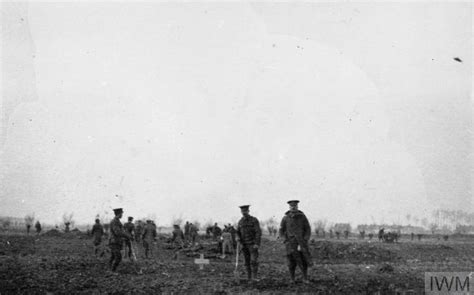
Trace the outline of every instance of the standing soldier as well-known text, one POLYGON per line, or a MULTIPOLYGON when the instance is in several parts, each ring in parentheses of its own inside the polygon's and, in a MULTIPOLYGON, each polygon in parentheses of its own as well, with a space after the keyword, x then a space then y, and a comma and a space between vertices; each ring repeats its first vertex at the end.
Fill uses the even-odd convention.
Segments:
POLYGON ((233 244, 232 239, 232 235, 230 232, 230 228, 226 226, 226 227, 222 234, 222 258, 225 258, 226 255, 224 254, 228 253, 233 254, 234 247, 233 244))
POLYGON ((196 226, 192 223, 190 223, 190 237, 191 245, 194 246, 196 244, 198 235, 198 230, 197 226, 196 226))
POLYGON ((246 269, 247 271, 248 279, 257 280, 258 268, 258 250, 260 246, 261 240, 261 230, 258 219, 254 217, 249 214, 249 205, 240 206, 243 216, 238 223, 236 232, 237 236, 237 242, 242 245, 242 251, 244 255, 246 269))
POLYGON ((37 235, 39 235, 41 231, 42 230, 41 225, 39 221, 37 221, 35 225, 37 235))
POLYGON ((179 249, 184 247, 184 243, 185 237, 183 233, 183 232, 178 224, 174 224, 176 225, 173 225, 172 240, 171 240, 174 246, 175 247, 179 249))
POLYGON ((128 217, 128 222, 124 224, 124 229, 131 238, 125 240, 125 251, 127 251, 127 249, 128 247, 128 252, 126 254, 130 260, 132 257, 132 242, 134 238, 135 234, 135 226, 133 223, 133 217, 129 216, 131 217, 128 217))
MULTIPOLYGON (((96 256, 97 254, 99 249, 102 241, 102 236, 104 235, 104 231, 103 227, 100 223, 100 219, 96 219, 92 229, 91 233, 94 238, 93 245, 94 243, 94 252, 96 256)), ((101 257, 103 253, 102 251, 101 255, 101 257)))
POLYGON ((184 227, 184 233, 185 241, 188 242, 189 242, 190 238, 190 225, 189 221, 186 221, 186 223, 184 227))
POLYGON ((141 238, 143 231, 143 222, 140 220, 138 220, 136 225, 135 228, 135 240, 137 243, 141 242, 141 238))
POLYGON ((288 202, 290 210, 286 212, 281 222, 279 233, 280 237, 283 238, 286 247, 288 266, 292 282, 295 283, 295 274, 296 266, 299 266, 303 273, 303 280, 306 284, 308 281, 308 267, 312 266, 312 262, 308 247, 308 243, 311 233, 311 229, 308 221, 304 213, 298 209, 299 200, 292 200, 288 202))
POLYGON ((123 208, 118 208, 113 210, 115 215, 114 219, 110 222, 110 234, 109 246, 111 250, 111 257, 109 262, 111 269, 115 272, 122 259, 121 252, 123 245, 123 239, 131 239, 131 236, 124 230, 120 219, 123 215, 123 208))
POLYGON ((153 252, 151 248, 155 240, 157 235, 156 228, 154 225, 151 220, 147 220, 143 232, 142 237, 143 245, 145 249, 145 257, 148 258, 148 254, 150 251, 151 256, 153 256, 153 252))

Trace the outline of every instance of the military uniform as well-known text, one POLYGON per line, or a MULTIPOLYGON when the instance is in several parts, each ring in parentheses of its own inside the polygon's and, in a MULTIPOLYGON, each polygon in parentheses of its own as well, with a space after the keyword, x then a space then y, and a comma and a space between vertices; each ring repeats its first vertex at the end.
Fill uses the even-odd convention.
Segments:
MULTIPOLYGON (((95 224, 93 226, 91 233, 94 239, 93 241, 94 247, 94 252, 96 256, 101 244, 102 240, 102 236, 104 235, 104 231, 103 227, 100 223, 98 219, 97 219, 95 224)), ((101 255, 103 255, 103 250, 102 253, 101 255)))
POLYGON ((188 242, 189 242, 190 238, 190 223, 188 222, 187 221, 184 227, 184 233, 185 241, 188 242))
POLYGON ((104 235, 104 231, 103 226, 99 223, 95 223, 93 226, 91 233, 94 238, 94 246, 98 246, 101 244, 102 240, 102 236, 104 235))
POLYGON ((153 254, 151 250, 152 245, 155 240, 157 235, 155 226, 152 224, 150 220, 149 219, 145 225, 142 236, 143 244, 143 245, 145 249, 145 255, 148 259, 148 254, 150 251, 153 256, 153 254))
POLYGON ((198 234, 198 229, 195 225, 191 223, 190 226, 190 230, 189 228, 190 233, 190 237, 192 245, 196 245, 195 244, 197 240, 198 234))
POLYGON ((143 231, 143 226, 144 228, 142 221, 139 220, 135 228, 135 239, 137 243, 142 241, 141 240, 141 239, 143 231))
POLYGON ((128 222, 124 224, 124 230, 130 235, 131 239, 125 239, 125 249, 126 251, 128 247, 128 251, 127 254, 129 258, 132 256, 132 243, 131 245, 134 235, 135 231, 135 227, 132 221, 133 221, 133 218, 129 217, 129 221, 128 222))
MULTIPOLYGON (((248 214, 242 217, 238 223, 236 232, 238 239, 242 246, 242 251, 244 255, 245 263, 246 268, 249 279, 256 279, 258 271, 258 258, 259 254, 258 249, 261 243, 261 230, 258 219, 248 214)), ((247 210, 249 206, 245 205, 240 207, 242 211, 247 210)))
MULTIPOLYGON (((299 266, 303 273, 304 279, 307 280, 307 272, 308 266, 312 266, 312 259, 309 250, 308 243, 311 233, 311 229, 308 220, 303 212, 299 210, 290 210, 285 213, 280 225, 279 235, 284 241, 286 250, 288 265, 291 277, 294 282, 295 276, 295 272, 296 266, 299 266)), ((297 201, 290 201, 289 204, 293 202, 299 202, 297 201)))
POLYGON ((39 235, 42 229, 41 225, 39 221, 37 221, 35 225, 37 235, 38 233, 39 235))
POLYGON ((113 209, 116 215, 110 224, 110 233, 109 246, 111 250, 111 257, 109 263, 113 271, 117 271, 116 270, 122 259, 121 252, 123 245, 123 240, 132 238, 123 230, 123 226, 118 215, 123 212, 121 208, 119 209, 113 209))
POLYGON ((184 245, 184 240, 185 238, 183 233, 179 226, 175 225, 172 234, 172 241, 175 247, 182 248, 184 245))
POLYGON ((222 234, 222 239, 223 243, 222 250, 222 254, 224 255, 227 253, 233 254, 234 250, 232 240, 232 236, 230 232, 225 230, 222 234))

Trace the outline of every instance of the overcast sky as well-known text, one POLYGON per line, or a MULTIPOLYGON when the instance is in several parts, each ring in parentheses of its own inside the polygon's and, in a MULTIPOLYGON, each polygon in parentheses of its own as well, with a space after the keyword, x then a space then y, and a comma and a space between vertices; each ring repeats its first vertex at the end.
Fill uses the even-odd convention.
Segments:
POLYGON ((44 222, 59 222, 64 212, 74 212, 77 222, 88 222, 116 207, 124 207, 125 216, 156 217, 158 223, 169 224, 174 215, 192 219, 233 222, 240 216, 238 205, 251 204, 251 213, 263 220, 273 216, 280 218, 287 209, 287 199, 301 199, 300 207, 312 221, 323 218, 339 222, 367 223, 376 222, 404 222, 407 213, 429 216, 433 208, 472 210, 472 34, 472 5, 468 3, 279 3, 202 3, 182 4, 72 2, 32 4, 2 3, 2 142, 0 158, 0 215, 19 216, 32 212, 44 222))

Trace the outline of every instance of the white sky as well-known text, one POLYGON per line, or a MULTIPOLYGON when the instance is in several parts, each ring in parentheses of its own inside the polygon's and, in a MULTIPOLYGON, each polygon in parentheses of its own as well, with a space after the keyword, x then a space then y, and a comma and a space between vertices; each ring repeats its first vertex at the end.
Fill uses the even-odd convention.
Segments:
POLYGON ((26 11, 23 6, 3 4, 2 56, 3 106, 15 105, 8 114, 7 130, 1 156, 1 215, 21 216, 34 211, 39 219, 49 222, 59 221, 64 212, 74 212, 78 222, 86 222, 116 206, 124 207, 126 215, 141 217, 155 215, 159 223, 169 224, 173 216, 202 220, 235 221, 240 216, 238 205, 250 203, 252 214, 263 219, 283 216, 287 199, 301 199, 300 208, 313 220, 321 218, 342 222, 403 221, 406 214, 429 215, 433 207, 472 210, 472 8, 470 3, 259 3, 125 4, 90 2, 44 3, 32 2, 26 11))

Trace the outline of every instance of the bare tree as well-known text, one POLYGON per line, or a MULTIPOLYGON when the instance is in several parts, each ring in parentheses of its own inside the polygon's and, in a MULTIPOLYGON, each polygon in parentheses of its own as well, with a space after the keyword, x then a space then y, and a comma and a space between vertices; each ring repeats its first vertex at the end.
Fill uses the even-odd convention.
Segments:
POLYGON ((26 226, 27 230, 27 234, 29 234, 30 229, 33 223, 35 218, 34 215, 36 214, 32 213, 31 214, 27 214, 24 219, 25 221, 26 226))
POLYGON ((431 233, 434 234, 437 229, 438 229, 438 225, 435 223, 431 223, 430 226, 431 233))
POLYGON ((32 225, 35 219, 35 213, 30 213, 32 214, 27 214, 24 219, 26 224, 32 225))
POLYGON ((74 226, 73 213, 71 212, 70 214, 64 213, 63 216, 63 222, 65 226, 65 232, 69 232, 70 231, 70 227, 72 227, 74 226))
POLYGON ((11 224, 11 219, 8 217, 3 220, 2 221, 2 226, 4 230, 8 230, 11 224))

